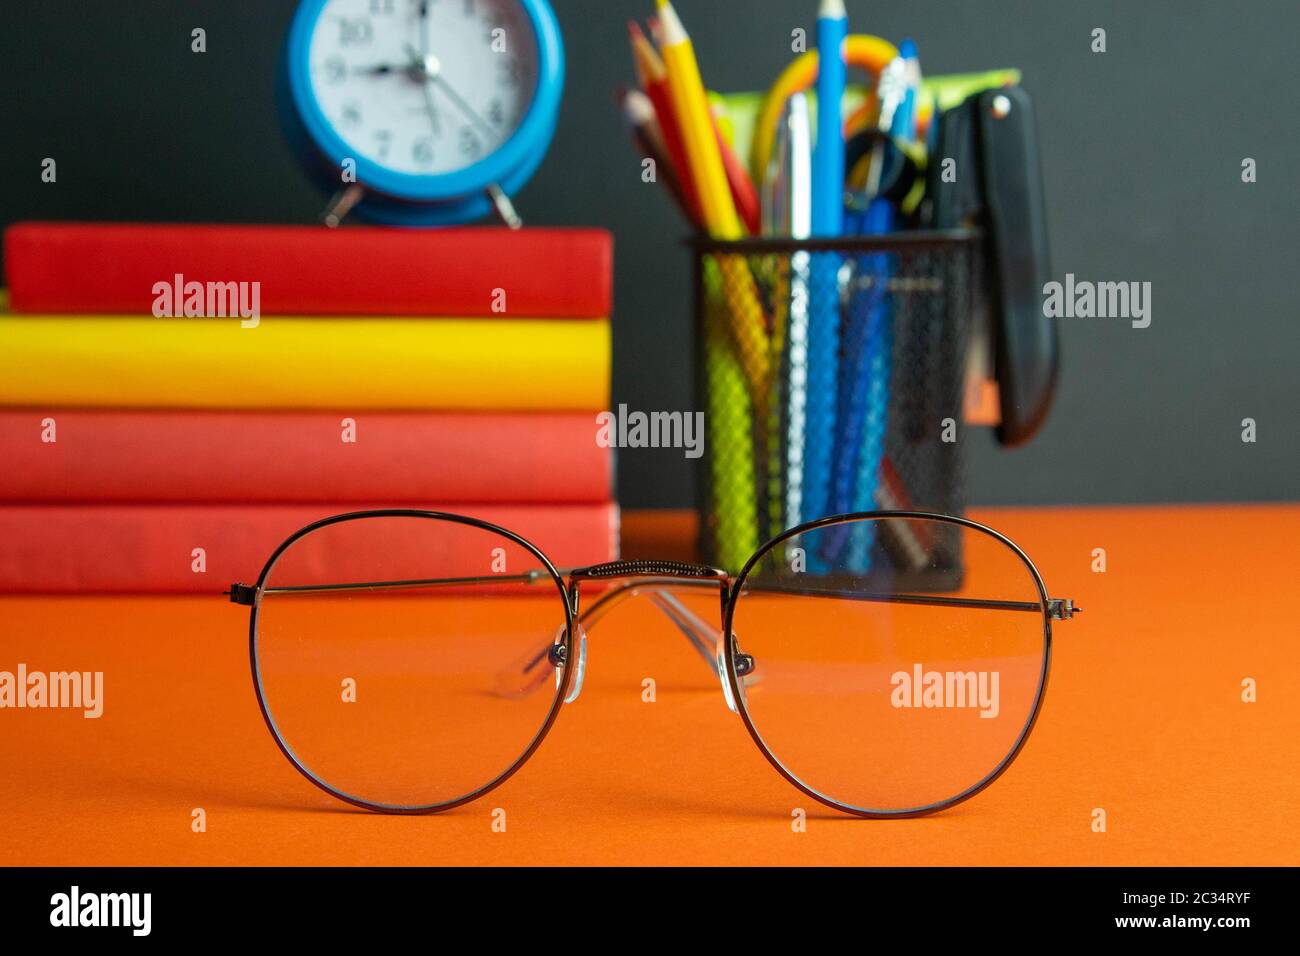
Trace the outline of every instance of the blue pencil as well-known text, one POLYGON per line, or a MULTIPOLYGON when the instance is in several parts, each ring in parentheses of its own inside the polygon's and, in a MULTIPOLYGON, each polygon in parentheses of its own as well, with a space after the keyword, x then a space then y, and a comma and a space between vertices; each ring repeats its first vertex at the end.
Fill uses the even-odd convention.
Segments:
MULTIPOLYGON (((842 257, 834 252, 813 254, 810 268, 807 391, 804 456, 803 517, 809 520, 827 515, 830 501, 839 370, 840 320, 839 274, 842 257)), ((816 237, 837 237, 843 234, 845 163, 842 104, 848 74, 843 52, 849 26, 843 0, 822 0, 817 23, 819 66, 817 89, 817 135, 814 157, 812 231, 816 237)), ((817 570, 815 556, 809 554, 809 570, 817 570)))
POLYGON ((839 236, 843 233, 844 210, 845 154, 842 107, 847 81, 847 67, 844 57, 844 47, 848 32, 848 19, 843 0, 822 0, 817 21, 817 37, 819 54, 817 88, 817 135, 814 160, 813 232, 819 236, 839 236))

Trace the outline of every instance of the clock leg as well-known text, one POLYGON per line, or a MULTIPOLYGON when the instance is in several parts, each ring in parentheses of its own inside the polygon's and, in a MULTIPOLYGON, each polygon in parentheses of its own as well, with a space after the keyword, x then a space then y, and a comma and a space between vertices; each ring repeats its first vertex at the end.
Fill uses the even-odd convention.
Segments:
POLYGON ((363 186, 358 183, 354 183, 335 194, 321 216, 321 221, 330 228, 338 227, 350 212, 364 196, 365 191, 363 186))
POLYGON ((515 230, 522 228, 523 222, 510 199, 498 184, 494 183, 488 187, 488 192, 496 212, 501 219, 510 229, 515 230))

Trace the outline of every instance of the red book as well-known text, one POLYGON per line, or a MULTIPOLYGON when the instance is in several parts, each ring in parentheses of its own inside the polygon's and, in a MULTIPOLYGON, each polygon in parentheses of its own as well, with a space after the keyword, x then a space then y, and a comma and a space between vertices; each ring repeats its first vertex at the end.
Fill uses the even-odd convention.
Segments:
POLYGON ((78 410, 0 410, 0 501, 214 502, 422 502, 603 503, 611 499, 612 452, 596 444, 597 422, 591 413, 321 412, 273 412, 78 410))
MULTIPOLYGON (((233 582, 254 583, 271 554, 285 538, 314 521, 336 514, 366 509, 355 505, 0 505, 0 593, 221 593, 233 582), (201 557, 203 571, 193 570, 201 557)), ((610 503, 554 506, 470 505, 420 507, 484 519, 525 537, 561 569, 617 558, 618 508, 610 503)), ((357 538, 363 546, 329 554, 323 563, 339 575, 364 575, 401 565, 435 578, 459 571, 471 560, 486 573, 493 556, 485 544, 504 539, 476 536, 471 551, 437 547, 437 534, 399 535, 376 524, 357 538)), ((517 563, 521 552, 507 542, 503 550, 517 563)), ((451 530, 447 542, 465 541, 451 530)))
POLYGON ((322 315, 550 318, 609 318, 612 304, 612 237, 607 231, 590 229, 510 229, 481 227, 427 230, 374 227, 332 229, 307 226, 55 223, 33 222, 14 225, 5 234, 5 268, 13 312, 38 313, 153 314, 155 283, 203 283, 258 282, 261 315, 322 315))

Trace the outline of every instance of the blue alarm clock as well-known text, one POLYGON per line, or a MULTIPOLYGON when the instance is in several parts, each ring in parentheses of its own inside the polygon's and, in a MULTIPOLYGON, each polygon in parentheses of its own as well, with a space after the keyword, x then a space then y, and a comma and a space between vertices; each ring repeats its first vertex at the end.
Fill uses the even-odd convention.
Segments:
POLYGON ((289 30, 281 77, 282 107, 291 140, 324 185, 337 194, 327 221, 335 222, 350 209, 374 221, 404 225, 435 225, 473 221, 496 211, 510 223, 514 214, 508 198, 526 184, 540 164, 554 135, 566 67, 557 19, 547 0, 302 0, 289 30))

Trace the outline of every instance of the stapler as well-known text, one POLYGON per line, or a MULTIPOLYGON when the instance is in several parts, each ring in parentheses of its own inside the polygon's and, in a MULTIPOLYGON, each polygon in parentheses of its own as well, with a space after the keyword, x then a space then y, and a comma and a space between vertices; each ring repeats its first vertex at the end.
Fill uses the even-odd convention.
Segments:
POLYGON ((1059 370, 1059 340, 1054 320, 1043 315, 1043 289, 1050 276, 1045 208, 1035 120, 1030 96, 1021 86, 1006 86, 977 93, 940 116, 936 149, 930 154, 925 217, 932 229, 978 228, 983 234, 984 286, 988 293, 988 336, 1000 405, 996 435, 1002 445, 1015 446, 1027 442, 1040 430, 1051 407, 1059 370))

